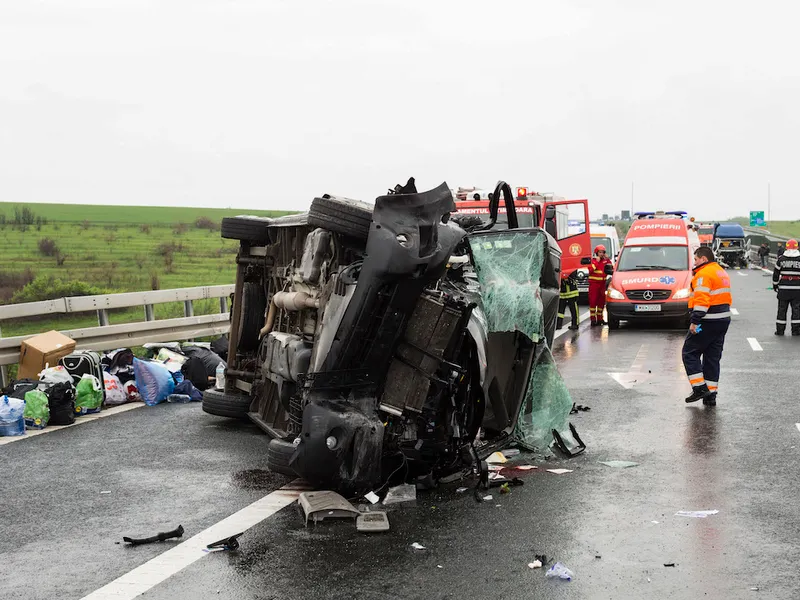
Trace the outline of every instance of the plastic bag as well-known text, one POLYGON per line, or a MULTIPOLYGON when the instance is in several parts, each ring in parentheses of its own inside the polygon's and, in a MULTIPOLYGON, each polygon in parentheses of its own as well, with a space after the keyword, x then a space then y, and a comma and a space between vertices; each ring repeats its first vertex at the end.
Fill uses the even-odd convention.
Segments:
POLYGON ((125 403, 129 400, 118 377, 107 372, 104 372, 105 404, 108 406, 120 405, 125 403))
POLYGON ((88 374, 84 374, 76 387, 76 392, 75 413, 82 415, 100 412, 104 398, 102 385, 95 376, 88 374))
POLYGON ((128 401, 131 402, 142 402, 143 400, 141 396, 135 383, 136 382, 132 380, 124 383, 123 386, 124 392, 128 401))
POLYGON ((24 410, 25 404, 25 400, 3 396, 0 399, 0 436, 20 436, 25 434, 24 410))
POLYGON ((55 367, 51 367, 43 370, 39 375, 40 382, 50 384, 67 383, 65 382, 73 383, 73 379, 71 375, 64 367, 59 365, 55 367))
POLYGON ((165 366, 156 362, 146 361, 139 359, 134 359, 134 366, 136 385, 141 396, 147 406, 153 406, 162 402, 174 391, 174 381, 170 372, 165 366))
POLYGON ((175 394, 184 394, 190 397, 192 401, 202 401, 202 392, 195 387, 190 380, 185 380, 176 384, 174 391, 175 394))
POLYGON ((25 393, 24 421, 27 429, 42 429, 46 427, 49 421, 50 417, 49 401, 47 395, 42 391, 36 390, 32 390, 25 393))
POLYGON ((187 361, 188 357, 173 351, 167 348, 161 348, 156 356, 157 360, 164 363, 171 361, 177 363, 181 365, 187 361))

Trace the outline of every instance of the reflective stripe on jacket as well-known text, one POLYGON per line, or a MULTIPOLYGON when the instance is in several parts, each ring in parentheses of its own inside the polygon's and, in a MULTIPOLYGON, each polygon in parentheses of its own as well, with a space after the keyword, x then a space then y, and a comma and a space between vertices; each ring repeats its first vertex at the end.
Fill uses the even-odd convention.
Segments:
POLYGON ((730 321, 731 314, 730 309, 732 301, 729 275, 715 262, 709 262, 695 269, 692 284, 692 296, 689 302, 689 306, 691 310, 691 322, 696 324, 705 321, 730 321))
POLYGON ((612 263, 607 257, 603 259, 593 258, 588 269, 589 276, 588 277, 589 281, 598 281, 602 282, 606 281, 605 266, 612 263))

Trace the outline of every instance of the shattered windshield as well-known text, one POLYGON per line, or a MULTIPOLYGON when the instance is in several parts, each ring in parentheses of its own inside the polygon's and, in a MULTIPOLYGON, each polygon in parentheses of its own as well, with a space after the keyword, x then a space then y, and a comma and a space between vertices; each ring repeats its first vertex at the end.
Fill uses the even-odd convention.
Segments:
POLYGON ((630 246, 623 248, 616 271, 666 270, 683 271, 688 269, 688 246, 657 246, 630 246))

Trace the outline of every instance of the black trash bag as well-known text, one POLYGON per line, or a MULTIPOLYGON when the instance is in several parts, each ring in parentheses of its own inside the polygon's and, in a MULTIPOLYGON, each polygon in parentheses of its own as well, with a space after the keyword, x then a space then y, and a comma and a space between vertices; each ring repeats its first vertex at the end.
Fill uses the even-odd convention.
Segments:
POLYGON ((201 359, 192 355, 182 367, 181 370, 186 380, 190 381, 198 390, 203 391, 210 386, 206 367, 201 359))
MULTIPOLYGON (((222 336, 211 342, 211 350, 221 357, 223 360, 227 361, 228 355, 229 339, 227 334, 222 336)), ((184 347, 184 351, 186 350, 184 347)))
POLYGON ((72 425, 75 421, 75 388, 71 382, 63 382, 55 384, 43 385, 40 388, 48 398, 48 402, 50 411, 50 417, 48 425, 72 425))
POLYGON ((190 358, 197 358, 201 360, 205 368, 206 375, 210 377, 215 377, 217 367, 221 362, 225 366, 227 366, 225 361, 218 354, 211 350, 203 347, 195 346, 183 346, 183 353, 190 358))
POLYGON ((4 389, 2 393, 10 397, 24 400, 25 394, 29 391, 37 389, 39 385, 39 381, 30 379, 23 379, 12 382, 4 389))

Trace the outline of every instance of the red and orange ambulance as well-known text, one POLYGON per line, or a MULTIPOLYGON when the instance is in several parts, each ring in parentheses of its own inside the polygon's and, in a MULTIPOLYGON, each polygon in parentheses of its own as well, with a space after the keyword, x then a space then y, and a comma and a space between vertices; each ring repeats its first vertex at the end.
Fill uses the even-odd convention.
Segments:
POLYGON ((700 245, 697 232, 689 227, 683 212, 637 213, 624 242, 607 293, 607 320, 610 329, 618 329, 621 321, 645 321, 673 319, 688 327, 689 308, 694 252, 700 245))

